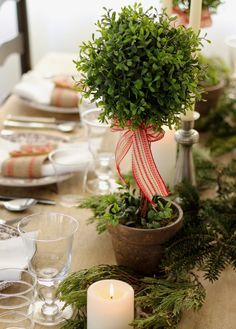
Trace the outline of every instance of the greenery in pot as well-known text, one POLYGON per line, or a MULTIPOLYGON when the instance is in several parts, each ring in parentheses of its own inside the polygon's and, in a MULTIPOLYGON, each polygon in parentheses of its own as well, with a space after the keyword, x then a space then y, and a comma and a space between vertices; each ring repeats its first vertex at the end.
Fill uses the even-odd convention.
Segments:
MULTIPOLYGON (((158 14, 156 10, 152 7, 145 11, 140 4, 135 3, 134 6, 123 7, 119 13, 106 9, 102 19, 97 22, 97 34, 92 36, 92 40, 82 44, 79 59, 75 61, 78 71, 83 75, 78 84, 78 89, 83 92, 84 96, 97 103, 102 110, 100 117, 101 122, 110 120, 115 127, 133 132, 140 131, 147 136, 147 130, 151 128, 154 133, 162 130, 160 126, 165 125, 171 126, 179 121, 179 114, 183 114, 193 106, 193 94, 198 100, 201 96, 201 89, 199 82, 204 73, 197 56, 192 55, 200 50, 202 39, 191 30, 181 26, 174 28, 172 22, 174 18, 168 18, 164 13, 158 14)), ((145 221, 149 217, 156 216, 156 210, 158 206, 153 206, 158 197, 153 194, 154 200, 148 200, 140 188, 140 195, 136 196, 127 190, 122 196, 112 195, 102 198, 101 208, 91 202, 86 205, 100 211, 104 211, 105 203, 109 210, 106 215, 113 223, 124 222, 124 216, 121 215, 124 199, 129 201, 127 209, 133 214, 138 226, 159 225, 145 221)), ((168 203, 158 204, 163 216, 173 217, 168 203)), ((94 202, 100 202, 99 198, 94 198, 94 202)))
POLYGON ((90 222, 96 222, 97 232, 102 233, 107 229, 110 224, 115 225, 122 224, 130 227, 150 229, 164 227, 174 222, 178 217, 177 210, 172 208, 171 202, 157 196, 154 197, 154 201, 157 205, 158 211, 150 204, 148 205, 146 214, 144 217, 140 211, 141 201, 136 189, 127 184, 127 187, 120 187, 120 192, 106 195, 94 196, 86 199, 80 206, 82 208, 89 208, 93 211, 93 215, 90 219, 90 222))
POLYGON ((204 88, 206 87, 215 86, 219 84, 222 80, 225 81, 228 79, 229 75, 229 70, 225 63, 224 62, 220 57, 207 57, 203 55, 199 55, 199 59, 202 65, 206 66, 206 73, 205 78, 202 82, 201 80, 201 84, 204 88))

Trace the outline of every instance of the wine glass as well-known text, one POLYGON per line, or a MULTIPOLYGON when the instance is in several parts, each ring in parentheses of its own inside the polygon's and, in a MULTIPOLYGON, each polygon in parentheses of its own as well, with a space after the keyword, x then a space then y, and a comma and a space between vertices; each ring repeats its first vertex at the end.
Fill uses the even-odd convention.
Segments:
POLYGON ((93 157, 93 161, 92 166, 96 177, 89 179, 89 175, 86 184, 86 188, 89 193, 96 194, 106 194, 112 191, 114 183, 114 147, 115 143, 113 139, 114 139, 114 134, 110 132, 109 125, 105 123, 101 123, 98 119, 102 109, 96 108, 84 111, 81 115, 83 123, 87 124, 88 132, 88 143, 89 149, 93 157))
POLYGON ((28 256, 28 270, 36 275, 38 283, 38 292, 39 300, 35 301, 34 322, 44 325, 56 325, 72 316, 73 311, 70 306, 63 308, 64 304, 55 297, 56 289, 59 282, 63 280, 68 273, 71 261, 72 246, 74 234, 78 227, 78 222, 72 217, 64 214, 51 212, 52 213, 40 213, 31 215, 24 218, 18 223, 18 230, 26 245, 28 256))

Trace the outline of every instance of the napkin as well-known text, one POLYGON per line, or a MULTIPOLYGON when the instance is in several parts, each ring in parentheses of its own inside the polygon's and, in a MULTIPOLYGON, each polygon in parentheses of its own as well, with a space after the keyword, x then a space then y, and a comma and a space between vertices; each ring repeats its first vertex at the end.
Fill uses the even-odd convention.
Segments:
MULTIPOLYGON (((5 176, 22 177, 30 177, 29 172, 31 172, 34 176, 32 177, 38 177, 51 176, 55 175, 55 168, 54 169, 53 164, 46 160, 46 156, 37 156, 33 157, 27 156, 10 157, 9 153, 16 150, 20 150, 21 145, 17 143, 9 141, 3 138, 0 138, 0 173, 5 176), (6 171, 6 164, 10 165, 10 169, 8 174, 6 171)), ((78 158, 81 165, 74 169, 79 170, 83 169, 86 164, 92 159, 91 153, 89 151, 87 142, 76 142, 74 143, 59 143, 58 148, 72 149, 72 151, 65 155, 65 163, 68 163, 68 157, 74 158, 75 156, 78 158), (78 149, 77 154, 74 154, 74 148, 78 149)), ((70 172, 66 166, 59 169, 56 174, 66 174, 70 172)))
POLYGON ((28 72, 22 76, 21 81, 13 88, 13 93, 21 97, 31 101, 45 105, 50 105, 58 107, 62 107, 71 108, 78 107, 79 103, 79 97, 78 93, 71 88, 72 84, 66 83, 62 80, 61 84, 58 82, 61 80, 55 80, 55 81, 48 79, 42 77, 33 72, 28 72))
MULTIPOLYGON (((27 251, 22 239, 16 229, 13 228, 6 225, 0 225, 0 268, 18 268, 22 269, 26 267, 28 262, 27 257, 27 251)), ((15 272, 11 274, 11 277, 7 278, 1 276, 5 275, 0 271, 0 280, 9 280, 17 279, 18 272, 17 275, 15 272)))
MULTIPOLYGON (((26 245, 16 229, 6 225, 0 225, 0 269, 23 269, 27 267, 28 263, 28 259, 31 258, 35 251, 35 245, 32 239, 32 243, 26 245)), ((0 270, 0 281, 9 280, 18 280, 20 275, 18 271, 11 270, 13 271, 7 272, 8 277, 5 278, 6 272, 0 270)), ((35 238, 37 234, 37 231, 27 233, 30 237, 35 238)))

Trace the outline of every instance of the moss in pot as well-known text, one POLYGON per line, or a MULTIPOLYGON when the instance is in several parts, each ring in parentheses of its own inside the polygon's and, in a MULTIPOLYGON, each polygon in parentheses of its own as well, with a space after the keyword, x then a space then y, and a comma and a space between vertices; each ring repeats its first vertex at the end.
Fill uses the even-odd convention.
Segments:
POLYGON ((157 271, 158 264, 160 257, 155 254, 152 258, 150 250, 154 240, 163 245, 164 230, 176 226, 172 234, 166 234, 168 240, 181 227, 182 219, 182 212, 178 205, 159 199, 168 195, 167 189, 156 167, 151 153, 150 144, 155 141, 164 137, 162 125, 166 125, 170 127, 179 122, 179 115, 193 108, 193 95, 199 100, 201 93, 199 82, 204 73, 197 57, 191 56, 200 50, 202 40, 191 29, 187 29, 182 26, 173 28, 173 18, 169 18, 163 13, 159 14, 155 9, 151 8, 145 11, 139 3, 132 6, 123 7, 119 13, 107 9, 97 25, 97 36, 93 35, 92 40, 81 46, 79 59, 75 61, 78 71, 83 75, 78 84, 78 89, 88 98, 97 104, 101 109, 100 121, 111 122, 112 130, 124 132, 117 146, 116 157, 118 171, 121 175, 119 165, 129 149, 132 153, 132 160, 133 176, 137 185, 135 192, 128 190, 106 196, 92 197, 81 206, 91 208, 94 212, 94 218, 98 220, 97 229, 107 228, 112 235, 116 235, 115 240, 124 240, 126 247, 123 251, 116 247, 116 257, 119 264, 128 266, 139 272, 148 273, 157 271), (134 255, 132 247, 139 243, 139 251, 134 255), (159 231, 159 237, 151 238, 149 233, 159 231), (133 237, 133 231, 137 232, 139 237, 133 237), (130 234, 123 232, 127 228, 130 234), (142 250, 146 250, 145 254, 141 255, 142 250), (121 262, 120 254, 125 260, 121 262), (161 220, 156 219, 162 214, 161 220), (142 270, 139 263, 143 263, 142 270), (135 261, 132 265, 131 259, 135 261), (128 248, 128 241, 131 247, 128 248))

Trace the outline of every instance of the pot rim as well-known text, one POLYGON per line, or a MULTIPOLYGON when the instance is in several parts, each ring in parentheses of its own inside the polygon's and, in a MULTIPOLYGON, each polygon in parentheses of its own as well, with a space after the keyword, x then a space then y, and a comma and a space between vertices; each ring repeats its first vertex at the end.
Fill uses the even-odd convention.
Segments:
MULTIPOLYGON (((155 231, 156 230, 161 231, 165 231, 165 230, 170 228, 174 226, 180 222, 182 221, 183 217, 183 211, 181 207, 175 202, 174 201, 170 201, 172 205, 174 205, 176 208, 178 212, 178 216, 176 220, 172 223, 163 227, 157 228, 148 229, 144 228, 139 228, 131 227, 121 224, 115 225, 109 224, 109 227, 113 227, 120 226, 128 230, 137 231, 145 231, 146 233, 155 231)), ((162 199, 166 200, 165 198, 162 199)))
POLYGON ((206 86, 202 85, 202 86, 206 92, 209 92, 217 90, 222 88, 225 87, 226 83, 225 79, 223 78, 221 78, 218 84, 210 86, 206 86))

